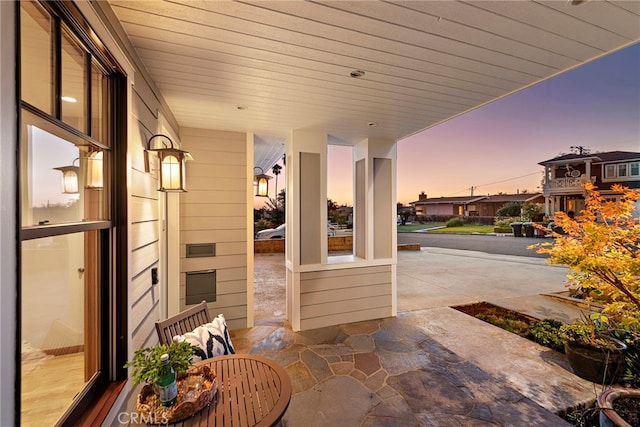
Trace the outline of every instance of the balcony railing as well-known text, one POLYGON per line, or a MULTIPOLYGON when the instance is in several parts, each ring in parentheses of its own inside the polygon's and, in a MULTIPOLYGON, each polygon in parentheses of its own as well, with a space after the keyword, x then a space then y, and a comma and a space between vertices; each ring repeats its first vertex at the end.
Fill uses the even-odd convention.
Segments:
MULTIPOLYGON (((545 184, 545 189, 556 190, 580 190, 583 184, 589 182, 589 178, 583 175, 579 177, 571 177, 557 178, 548 180, 545 184)), ((591 182, 595 182, 596 176, 591 177, 591 182)))

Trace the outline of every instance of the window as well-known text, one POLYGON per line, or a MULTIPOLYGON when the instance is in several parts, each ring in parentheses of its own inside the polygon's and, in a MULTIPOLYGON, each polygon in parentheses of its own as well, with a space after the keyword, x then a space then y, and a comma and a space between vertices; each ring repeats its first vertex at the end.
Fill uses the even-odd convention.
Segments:
POLYGON ((608 164, 604 166, 604 181, 616 181, 637 180, 640 176, 640 162, 628 162, 624 163, 608 164))
POLYGON ((21 101, 20 146, 20 234, 21 244, 19 293, 21 318, 19 323, 22 350, 19 397, 21 425, 73 425, 87 406, 100 396, 109 381, 122 376, 123 343, 113 344, 115 335, 127 321, 121 307, 126 296, 115 280, 126 270, 126 261, 122 261, 127 232, 115 229, 114 197, 116 188, 112 183, 117 171, 113 140, 121 131, 113 118, 126 98, 117 93, 122 75, 117 64, 110 60, 87 34, 81 16, 71 3, 22 1, 20 5, 20 79, 21 101), (75 18, 67 23, 66 17, 75 18))
POLYGON ((610 179, 612 179, 616 177, 616 170, 615 165, 614 165, 608 164, 610 165, 606 165, 605 170, 605 178, 610 179))
POLYGON ((21 2, 20 22, 21 26, 21 68, 22 74, 21 87, 22 99, 42 111, 50 115, 54 115, 54 89, 53 56, 51 50, 53 43, 53 19, 40 4, 33 2, 21 2))
POLYGON ((626 177, 627 175, 627 164, 620 164, 618 165, 618 169, 617 176, 620 177, 626 177))

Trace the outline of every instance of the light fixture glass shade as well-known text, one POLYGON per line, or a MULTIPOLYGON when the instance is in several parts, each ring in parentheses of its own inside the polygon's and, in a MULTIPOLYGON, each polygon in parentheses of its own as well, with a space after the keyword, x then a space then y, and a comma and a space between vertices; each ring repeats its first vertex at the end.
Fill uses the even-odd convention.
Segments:
POLYGON ((268 176, 263 174, 256 176, 257 187, 256 196, 265 197, 267 197, 268 193, 268 176))
POLYGON ((154 135, 149 139, 147 151, 157 151, 160 162, 159 191, 168 192, 186 192, 186 176, 185 161, 193 159, 190 153, 173 147, 173 143, 166 135, 154 135), (150 148, 152 140, 157 137, 161 137, 169 141, 170 147, 165 144, 165 148, 150 148))
POLYGON ((101 189, 104 187, 103 164, 103 159, 104 153, 101 151, 91 152, 87 157, 87 166, 86 187, 93 189, 101 189))
POLYGON ((160 191, 169 191, 167 192, 175 191, 182 192, 186 191, 185 186, 185 178, 184 159, 180 160, 179 157, 179 153, 175 153, 164 151, 160 153, 161 160, 160 179, 160 191))
POLYGON ((66 166, 53 168, 56 170, 59 170, 62 174, 62 192, 65 194, 75 194, 79 193, 78 180, 79 170, 79 166, 66 166))

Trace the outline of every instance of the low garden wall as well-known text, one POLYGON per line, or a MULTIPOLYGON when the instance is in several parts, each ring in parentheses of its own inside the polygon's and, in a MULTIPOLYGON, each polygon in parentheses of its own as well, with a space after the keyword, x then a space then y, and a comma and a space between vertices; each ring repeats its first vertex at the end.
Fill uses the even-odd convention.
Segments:
MULTIPOLYGON (((285 239, 271 239, 269 240, 254 240, 254 253, 285 253, 285 239)), ((328 237, 328 252, 353 251, 353 238, 350 234, 346 236, 336 236, 328 237)), ((420 245, 416 243, 417 244, 404 244, 398 245, 398 250, 420 250, 420 245)))

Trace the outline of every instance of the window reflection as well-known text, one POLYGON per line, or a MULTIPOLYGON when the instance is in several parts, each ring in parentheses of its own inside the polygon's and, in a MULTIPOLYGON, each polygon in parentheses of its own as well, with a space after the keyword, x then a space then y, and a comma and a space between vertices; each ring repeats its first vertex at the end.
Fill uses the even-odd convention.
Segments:
POLYGON ((52 41, 52 19, 37 2, 21 2, 21 67, 22 71, 21 88, 22 99, 32 105, 49 114, 54 115, 53 101, 54 75, 51 51, 52 41))
POLYGON ((23 196, 22 223, 24 227, 69 223, 90 220, 101 220, 106 218, 104 194, 104 152, 96 147, 80 146, 47 131, 33 124, 26 126, 25 174, 23 178, 23 196))
POLYGON ((62 63, 61 106, 61 119, 66 123, 83 132, 87 132, 86 114, 87 66, 87 60, 85 51, 67 31, 63 31, 62 38, 62 54, 61 59, 62 63))
POLYGON ((107 145, 108 138, 106 134, 106 129, 105 125, 106 121, 106 116, 105 116, 107 109, 105 105, 107 85, 108 80, 95 60, 92 61, 91 80, 91 136, 95 139, 107 145))
POLYGON ((96 231, 30 240, 22 243, 22 321, 21 417, 23 425, 54 425, 71 404, 76 396, 99 369, 98 365, 96 293, 98 273, 94 266, 97 254, 96 231))

